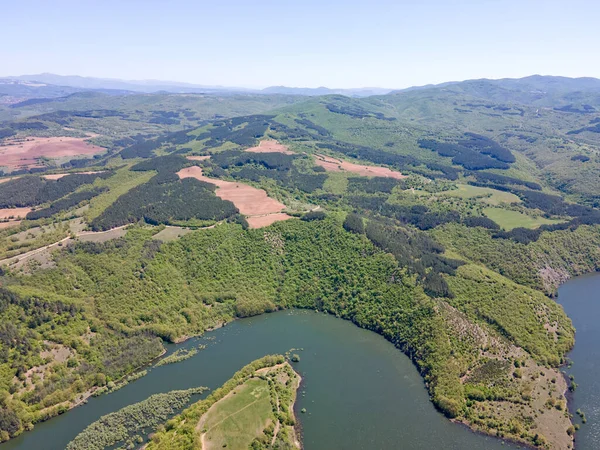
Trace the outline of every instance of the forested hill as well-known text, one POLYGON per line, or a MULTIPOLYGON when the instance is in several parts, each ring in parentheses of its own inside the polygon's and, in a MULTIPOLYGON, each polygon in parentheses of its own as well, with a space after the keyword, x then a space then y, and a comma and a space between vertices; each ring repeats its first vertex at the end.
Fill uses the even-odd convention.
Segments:
MULTIPOLYGON (((63 102, 71 109, 10 121, 5 127, 21 139, 68 128, 71 133, 96 132, 108 150, 96 158, 44 162, 34 172, 0 183, 6 227, 0 230, 0 283, 0 437, 4 440, 64 411, 91 395, 118 389, 133 370, 161 353, 165 341, 177 341, 234 319, 284 308, 308 308, 331 313, 381 334, 414 360, 439 411, 476 429, 536 446, 557 449, 572 445, 573 426, 565 411, 567 383, 558 371, 574 341, 574 329, 562 309, 550 298, 559 284, 571 276, 600 269, 599 153, 597 102, 540 106, 513 98, 501 101, 468 87, 468 83, 362 98, 331 95, 307 98, 293 96, 208 98, 168 97, 126 98, 76 95, 63 102), (275 210, 257 215, 247 203, 258 194, 254 207, 275 204, 275 210)), ((593 89, 571 95, 594 97, 593 89)))
POLYGON ((534 106, 551 107, 559 107, 579 99, 585 99, 593 104, 597 104, 600 91, 600 79, 594 78, 572 78, 553 76, 532 75, 527 77, 514 79, 480 79, 445 83, 411 88, 392 92, 401 95, 413 91, 447 91, 467 95, 500 103, 520 103, 534 106))

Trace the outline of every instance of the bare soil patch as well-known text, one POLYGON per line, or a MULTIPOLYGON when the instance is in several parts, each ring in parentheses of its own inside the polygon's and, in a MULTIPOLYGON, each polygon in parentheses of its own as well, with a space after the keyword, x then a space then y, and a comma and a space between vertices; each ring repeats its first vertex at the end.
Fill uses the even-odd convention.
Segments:
POLYGON ((217 186, 216 195, 225 200, 229 200, 239 209, 240 213, 249 216, 263 215, 277 213, 281 212, 285 207, 285 205, 272 198, 269 197, 265 191, 242 183, 232 182, 211 178, 204 176, 200 167, 193 166, 179 170, 178 174, 181 179, 190 177, 213 184, 217 186))
POLYGON ((264 140, 259 142, 259 146, 249 148, 245 150, 246 152, 263 153, 272 153, 276 152, 291 155, 295 152, 290 151, 287 146, 281 144, 275 140, 264 140))
POLYGON ((28 213, 32 211, 32 207, 22 207, 18 208, 6 208, 0 209, 0 220, 4 219, 15 218, 13 219, 20 218, 24 218, 28 213))
POLYGON ((16 179, 21 178, 19 177, 11 177, 9 178, 4 178, 0 179, 0 184, 16 179))
POLYGON ((210 155, 205 155, 201 156, 195 155, 191 155, 193 156, 189 156, 185 157, 189 160, 196 161, 201 161, 206 160, 210 158, 210 155))
POLYGON ((41 167, 39 159, 43 157, 53 159, 58 158, 73 157, 83 155, 91 155, 104 152, 104 148, 90 144, 83 138, 61 137, 36 138, 16 139, 6 141, 4 145, 0 146, 0 166, 5 166, 11 169, 24 168, 41 167))
POLYGON ((361 165, 348 162, 323 155, 316 154, 316 164, 324 168, 328 171, 335 172, 346 171, 355 173, 362 176, 372 177, 376 176, 381 177, 386 177, 398 179, 406 178, 406 176, 398 172, 385 167, 361 165))
POLYGON ((57 180, 64 177, 68 175, 79 174, 92 174, 101 173, 104 171, 86 171, 84 172, 76 172, 68 173, 54 174, 42 175, 42 179, 43 178, 47 180, 57 180))
POLYGON ((285 213, 275 213, 273 214, 247 217, 246 219, 251 229, 252 228, 260 228, 268 226, 278 221, 288 220, 293 217, 285 213))

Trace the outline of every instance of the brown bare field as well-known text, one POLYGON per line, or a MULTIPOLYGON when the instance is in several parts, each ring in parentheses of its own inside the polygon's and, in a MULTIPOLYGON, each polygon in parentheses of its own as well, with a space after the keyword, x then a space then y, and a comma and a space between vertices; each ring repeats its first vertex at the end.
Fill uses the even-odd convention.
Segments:
POLYGON ((328 171, 335 172, 346 171, 355 173, 362 176, 372 177, 376 176, 381 177, 386 177, 398 179, 406 178, 406 176, 398 172, 385 167, 360 165, 340 160, 323 155, 316 154, 316 164, 324 168, 328 171))
POLYGON ((0 220, 4 219, 15 218, 23 218, 33 209, 30 207, 21 207, 19 208, 6 208, 0 209, 0 220))
POLYGON ((268 226, 276 222, 290 219, 293 217, 285 213, 276 213, 272 214, 257 216, 251 216, 246 218, 250 228, 260 228, 268 226))
POLYGON ((0 179, 0 184, 16 179, 21 178, 19 177, 12 177, 10 178, 4 178, 0 179))
POLYGON ((37 138, 16 139, 5 142, 0 148, 0 166, 5 166, 12 169, 23 168, 42 167, 38 159, 43 157, 50 158, 56 158, 73 157, 81 155, 91 155, 104 152, 104 148, 90 144, 83 138, 59 137, 41 138, 37 138))
POLYGON ((196 161, 201 161, 206 160, 210 158, 210 155, 199 156, 197 155, 191 155, 193 156, 189 156, 185 157, 189 160, 196 161))
POLYGON ((101 173, 104 171, 87 171, 85 172, 76 172, 68 173, 54 174, 42 175, 42 178, 49 180, 57 180, 65 176, 75 174, 92 174, 101 173))
POLYGON ((204 176, 200 167, 194 166, 179 170, 178 175, 181 179, 190 177, 213 184, 217 186, 216 195, 225 200, 231 201, 239 210, 241 214, 248 216, 263 215, 277 213, 281 212, 285 207, 285 205, 272 198, 268 197, 267 193, 263 190, 242 183, 232 182, 211 178, 204 176))
POLYGON ((290 151, 287 146, 283 145, 278 142, 274 140, 262 140, 257 147, 252 147, 245 150, 246 152, 263 153, 271 153, 276 152, 291 155, 295 152, 290 151))

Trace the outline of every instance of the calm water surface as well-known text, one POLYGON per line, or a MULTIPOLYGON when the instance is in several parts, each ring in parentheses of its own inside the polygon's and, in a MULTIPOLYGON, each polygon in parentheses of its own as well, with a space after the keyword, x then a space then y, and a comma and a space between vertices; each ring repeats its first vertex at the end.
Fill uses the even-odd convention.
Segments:
MULTIPOLYGON (((175 348, 196 346, 200 341, 208 347, 186 361, 153 369, 144 377, 111 394, 90 399, 88 404, 74 409, 61 416, 35 426, 34 430, 0 446, 0 450, 60 450, 88 425, 102 416, 157 393, 200 386, 219 387, 244 365, 266 354, 283 353, 292 348, 300 348, 301 361, 294 366, 303 377, 296 409, 306 408, 307 414, 298 414, 302 424, 305 450, 413 449, 492 450, 513 447, 492 438, 472 433, 466 428, 451 423, 435 410, 429 399, 421 378, 408 358, 379 335, 359 328, 348 322, 323 314, 306 311, 284 311, 235 322, 221 329, 209 333, 203 338, 191 340, 179 346, 168 346, 171 353, 175 348)), ((586 406, 586 410, 592 420, 592 408, 586 406)))
MULTIPOLYGON (((571 318, 576 329, 576 345, 568 357, 574 362, 571 368, 565 370, 567 374, 573 375, 578 386, 573 396, 573 401, 571 407, 573 413, 579 408, 584 412, 587 418, 587 423, 582 425, 576 436, 576 448, 583 450, 593 450, 600 449, 600 303, 600 274, 596 273, 576 278, 566 283, 559 289, 558 302, 563 305, 566 312, 571 318)), ((575 415, 575 422, 580 423, 579 418, 575 415)))

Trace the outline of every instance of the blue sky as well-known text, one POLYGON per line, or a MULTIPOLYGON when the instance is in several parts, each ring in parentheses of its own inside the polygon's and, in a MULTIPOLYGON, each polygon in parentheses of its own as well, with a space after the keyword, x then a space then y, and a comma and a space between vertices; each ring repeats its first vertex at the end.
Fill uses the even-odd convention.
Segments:
POLYGON ((160 79, 212 85, 263 87, 270 85, 348 87, 374 86, 396 88, 462 79, 516 77, 534 74, 600 77, 599 39, 600 2, 593 0, 429 0, 365 1, 265 0, 163 0, 54 0, 2 1, 0 5, 0 76, 49 72, 61 74, 131 79, 160 79))

